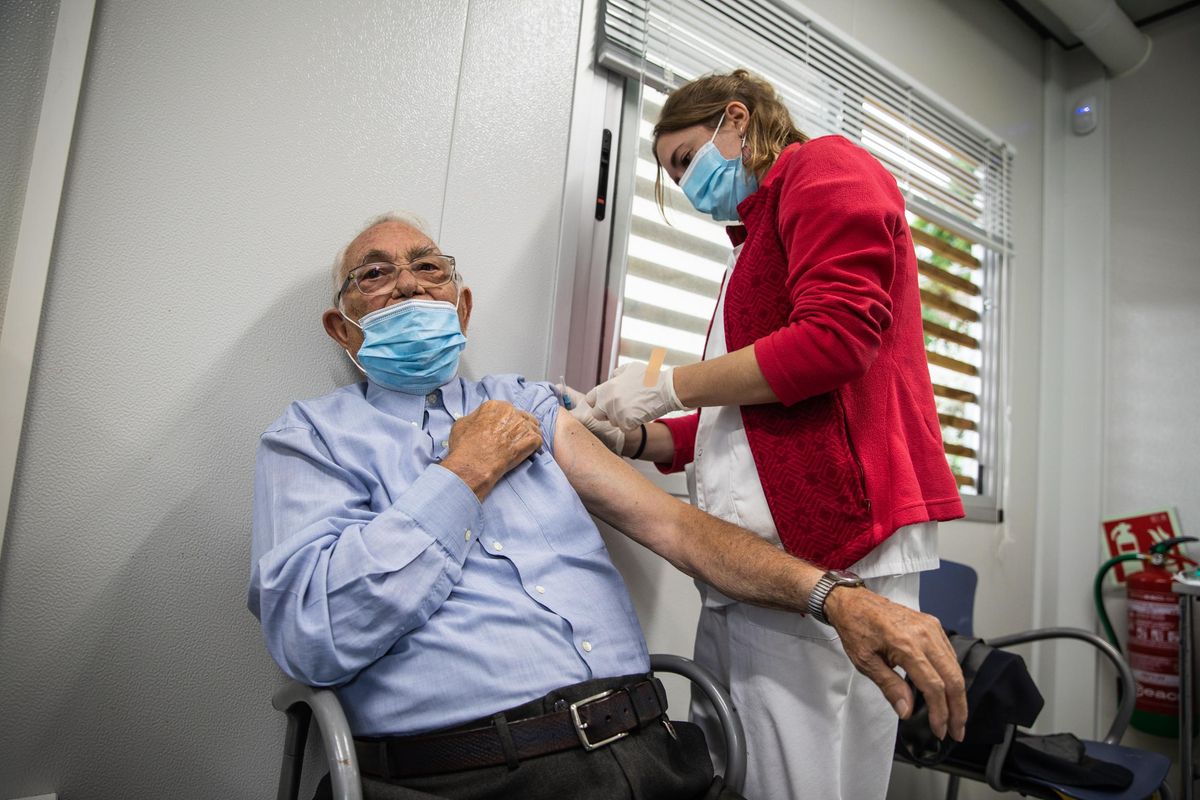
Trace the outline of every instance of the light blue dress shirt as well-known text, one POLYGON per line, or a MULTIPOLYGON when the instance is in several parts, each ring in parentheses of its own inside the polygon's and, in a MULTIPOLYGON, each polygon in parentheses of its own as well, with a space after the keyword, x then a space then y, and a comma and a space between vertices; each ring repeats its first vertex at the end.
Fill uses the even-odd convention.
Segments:
POLYGON ((355 736, 405 735, 453 725, 501 711, 578 681, 649 671, 648 652, 626 588, 611 562, 599 532, 552 455, 558 401, 549 384, 527 383, 519 376, 495 376, 476 382, 457 378, 426 396, 403 394, 366 382, 344 387, 322 398, 294 403, 261 437, 257 455, 249 609, 260 619, 268 650, 287 675, 309 685, 336 687, 355 736), (454 420, 490 399, 504 400, 538 417, 545 445, 498 483, 482 504, 456 475, 440 466, 454 420))

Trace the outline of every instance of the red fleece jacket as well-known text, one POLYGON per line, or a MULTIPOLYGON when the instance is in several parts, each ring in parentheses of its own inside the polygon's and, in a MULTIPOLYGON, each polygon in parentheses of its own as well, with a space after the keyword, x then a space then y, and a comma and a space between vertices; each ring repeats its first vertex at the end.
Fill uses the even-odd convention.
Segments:
MULTIPOLYGON (((784 546, 791 553, 831 569, 851 566, 903 525, 962 517, 963 507, 945 457, 926 359, 915 256, 902 198, 892 175, 866 151, 840 136, 827 136, 785 148, 756 191, 738 207, 744 225, 729 228, 732 240, 745 243, 725 291, 724 323, 729 353, 753 344, 758 364, 780 402, 741 407, 747 436, 767 501, 784 546)), ((665 471, 676 471, 692 460, 699 413, 665 421, 674 439, 675 459, 665 471)))

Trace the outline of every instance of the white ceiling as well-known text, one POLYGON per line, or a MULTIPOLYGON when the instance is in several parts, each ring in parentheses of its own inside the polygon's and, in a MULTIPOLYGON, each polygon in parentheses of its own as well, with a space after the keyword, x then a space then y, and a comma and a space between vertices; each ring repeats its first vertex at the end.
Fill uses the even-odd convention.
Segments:
MULTIPOLYGON (((1136 25, 1158 15, 1182 9, 1195 4, 1194 0, 1116 0, 1117 4, 1136 25)), ((1078 38, 1074 36, 1052 12, 1048 11, 1042 0, 1008 0, 1009 3, 1021 6, 1057 40, 1065 47, 1071 47, 1079 44, 1078 38)))

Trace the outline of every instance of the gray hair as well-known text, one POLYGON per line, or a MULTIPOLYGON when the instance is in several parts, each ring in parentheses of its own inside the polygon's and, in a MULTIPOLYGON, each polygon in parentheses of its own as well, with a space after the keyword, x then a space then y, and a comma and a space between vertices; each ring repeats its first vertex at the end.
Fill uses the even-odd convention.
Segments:
MULTIPOLYGON (((333 261, 332 268, 332 278, 335 292, 341 287, 344 277, 345 258, 349 245, 363 233, 380 224, 387 222, 400 222, 417 230, 428 238, 432 238, 423 219, 411 213, 400 211, 389 211, 372 218, 352 236, 348 243, 339 250, 333 261)), ((456 284, 461 282, 456 276, 456 284)))

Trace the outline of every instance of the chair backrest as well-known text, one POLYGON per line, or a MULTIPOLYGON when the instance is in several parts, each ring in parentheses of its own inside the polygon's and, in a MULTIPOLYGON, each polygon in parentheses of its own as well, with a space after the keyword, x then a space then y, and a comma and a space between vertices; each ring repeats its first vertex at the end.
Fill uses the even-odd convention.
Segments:
POLYGON ((942 559, 938 569, 921 573, 919 596, 921 610, 938 618, 945 629, 967 636, 973 636, 973 609, 978 578, 975 569, 963 564, 942 559))

